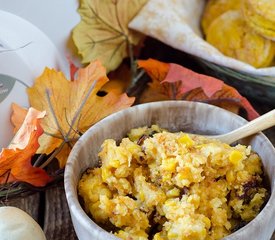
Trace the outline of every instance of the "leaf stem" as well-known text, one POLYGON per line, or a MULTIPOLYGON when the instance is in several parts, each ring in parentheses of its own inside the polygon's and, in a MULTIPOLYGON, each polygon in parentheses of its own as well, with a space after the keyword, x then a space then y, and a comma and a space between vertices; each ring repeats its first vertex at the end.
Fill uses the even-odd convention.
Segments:
MULTIPOLYGON (((80 136, 79 131, 78 133, 77 126, 75 130, 74 128, 69 121, 67 114, 66 108, 65 111, 65 117, 66 121, 70 128, 73 128, 71 129, 75 132, 74 133, 80 136)), ((80 120, 80 116, 78 119, 80 120)), ((78 122, 79 124, 79 121, 78 122)))
POLYGON ((46 154, 41 154, 37 159, 33 165, 34 167, 38 167, 43 160, 43 158, 44 158, 46 154))
POLYGON ((142 68, 141 72, 140 70, 139 73, 133 78, 129 87, 130 88, 134 87, 138 82, 141 77, 145 74, 145 72, 142 68))
POLYGON ((47 101, 49 105, 50 110, 53 116, 55 122, 59 131, 62 135, 64 140, 67 141, 69 140, 66 137, 65 132, 64 134, 63 130, 60 125, 54 110, 53 106, 51 102, 49 89, 46 89, 46 95, 47 101))
POLYGON ((40 167, 40 168, 44 168, 55 158, 58 153, 60 153, 63 148, 63 147, 66 143, 66 141, 63 141, 60 146, 56 149, 55 150, 51 155, 40 167))
POLYGON ((95 80, 89 89, 80 106, 75 113, 75 114, 72 120, 71 124, 69 124, 70 127, 68 132, 65 134, 62 129, 55 114, 55 112, 51 103, 49 92, 50 91, 46 90, 46 94, 48 103, 50 108, 50 110, 53 115, 55 121, 61 134, 62 134, 64 140, 60 145, 51 155, 40 167, 41 168, 43 168, 47 166, 56 156, 56 155, 60 153, 66 143, 70 145, 71 148, 70 141, 74 140, 74 138, 70 139, 69 137, 71 133, 74 129, 73 127, 78 118, 80 114, 95 86, 98 80, 95 80))
POLYGON ((67 138, 69 137, 74 125, 82 110, 86 103, 98 80, 95 80, 91 86, 90 87, 87 93, 80 106, 76 112, 72 120, 72 122, 69 130, 66 136, 67 138))
POLYGON ((133 49, 133 45, 129 43, 128 39, 127 38, 127 43, 126 41, 128 48, 130 60, 130 64, 131 72, 132 80, 133 82, 136 76, 137 70, 137 69, 134 56, 133 49))

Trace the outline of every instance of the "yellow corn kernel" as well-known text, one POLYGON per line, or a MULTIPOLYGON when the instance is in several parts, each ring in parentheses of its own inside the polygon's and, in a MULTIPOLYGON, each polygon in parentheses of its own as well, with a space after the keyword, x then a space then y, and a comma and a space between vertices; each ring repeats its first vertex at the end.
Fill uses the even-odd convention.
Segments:
POLYGON ((188 136, 190 135, 185 134, 178 139, 178 143, 183 144, 184 144, 188 147, 190 147, 194 145, 194 141, 188 136))
POLYGON ((139 197, 141 201, 145 201, 145 196, 143 191, 140 191, 139 193, 139 197))
POLYGON ((177 174, 175 178, 176 180, 181 182, 182 181, 187 180, 186 175, 183 173, 181 172, 177 174))
POLYGON ((228 171, 226 174, 226 178, 227 182, 231 183, 235 181, 235 179, 234 172, 232 171, 228 171))
POLYGON ((208 217, 204 217, 203 219, 203 223, 204 222, 207 229, 210 229, 211 225, 211 222, 209 218, 208 217))
POLYGON ((161 167, 162 167, 162 169, 170 172, 174 172, 176 168, 177 162, 178 161, 174 158, 169 158, 167 159, 163 159, 161 167))
POLYGON ((185 173, 181 172, 177 174, 174 178, 176 186, 181 187, 181 188, 185 186, 187 187, 189 186, 191 182, 187 175, 185 173))
POLYGON ((187 202, 191 203, 195 208, 198 208, 200 204, 200 197, 197 195, 192 195, 188 197, 187 202))
POLYGON ((180 171, 182 172, 178 173, 179 179, 180 180, 190 179, 190 176, 192 179, 192 173, 190 168, 189 167, 185 167, 180 171))
POLYGON ((162 182, 166 182, 170 180, 171 180, 172 176, 172 174, 170 173, 166 173, 162 175, 162 182))
POLYGON ((178 197, 180 194, 180 190, 178 188, 174 188, 170 190, 169 189, 166 193, 166 196, 169 198, 174 197, 178 197))
POLYGON ((106 168, 102 168, 102 173, 101 174, 103 182, 107 182, 106 181, 108 178, 110 174, 109 175, 109 170, 106 168))
POLYGON ((111 190, 106 187, 101 187, 99 190, 100 195, 103 195, 107 197, 107 198, 111 198, 112 197, 112 193, 111 190))
POLYGON ((224 225, 227 230, 230 230, 232 226, 230 222, 227 221, 224 225))
POLYGON ((118 168, 120 165, 120 161, 116 159, 111 159, 113 160, 110 160, 109 164, 111 167, 118 168))
POLYGON ((176 203, 174 199, 169 199, 165 201, 164 205, 167 207, 177 206, 176 205, 176 203))
POLYGON ((207 232, 205 228, 204 227, 198 235, 198 237, 203 238, 201 237, 205 238, 207 234, 207 232))
POLYGON ((134 144, 127 144, 127 150, 132 153, 133 153, 140 150, 140 147, 137 145, 133 143, 134 144))
POLYGON ((171 232, 173 233, 169 232, 168 232, 168 235, 167 235, 169 239, 174 239, 178 237, 178 234, 176 233, 171 232))
POLYGON ((239 151, 235 150, 234 150, 230 153, 229 157, 229 161, 234 165, 238 165, 243 158, 243 153, 239 151))
POLYGON ((159 132, 161 132, 162 129, 157 125, 156 126, 155 124, 151 126, 152 131, 159 132))
POLYGON ((156 233, 153 238, 153 240, 164 240, 164 239, 161 235, 160 233, 156 233))

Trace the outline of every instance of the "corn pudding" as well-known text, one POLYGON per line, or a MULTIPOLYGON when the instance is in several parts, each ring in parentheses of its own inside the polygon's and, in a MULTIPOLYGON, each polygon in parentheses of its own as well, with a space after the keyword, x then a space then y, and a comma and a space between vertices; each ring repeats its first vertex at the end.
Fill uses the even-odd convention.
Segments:
POLYGON ((268 191, 263 185, 263 174, 261 161, 258 155, 252 151, 250 146, 239 145, 231 146, 220 141, 182 132, 172 133, 153 125, 149 128, 145 127, 130 130, 127 138, 123 138, 119 145, 112 139, 105 140, 99 153, 100 167, 87 170, 82 177, 78 186, 79 195, 83 199, 85 211, 90 215, 95 222, 109 230, 121 239, 134 240, 152 239, 156 240, 215 239, 220 239, 236 230, 254 218, 260 211, 268 195, 268 191))

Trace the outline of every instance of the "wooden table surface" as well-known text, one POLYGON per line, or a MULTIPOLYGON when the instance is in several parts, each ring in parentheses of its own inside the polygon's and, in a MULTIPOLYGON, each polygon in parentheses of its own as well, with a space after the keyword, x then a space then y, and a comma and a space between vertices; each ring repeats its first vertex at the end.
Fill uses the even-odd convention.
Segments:
MULTIPOLYGON (((64 191, 64 186, 62 180, 60 183, 53 187, 42 192, 38 192, 31 195, 20 198, 11 199, 4 202, 5 205, 18 207, 27 212, 37 221, 43 229, 48 240, 73 240, 78 239, 76 235, 72 224, 66 199, 64 191)), ((260 114, 262 114, 270 110, 274 109, 274 105, 270 107, 270 105, 252 100, 252 104, 260 114)), ((265 131, 264 132, 273 144, 275 147, 275 127, 265 131)), ((164 49, 167 46, 160 45, 160 52, 154 45, 155 52, 150 51, 150 56, 155 58, 162 59, 157 56, 161 51, 168 51, 164 49)), ((169 49, 169 55, 174 56, 178 54, 173 50, 169 49)), ((167 61, 172 62, 177 62, 177 59, 169 58, 167 61)), ((187 66, 192 68, 193 64, 188 61, 187 66)), ((272 240, 275 240, 275 233, 272 238, 272 240)), ((275 228, 275 222, 274 224, 274 230, 275 228)), ((4 203, 2 202, 0 205, 4 203)))

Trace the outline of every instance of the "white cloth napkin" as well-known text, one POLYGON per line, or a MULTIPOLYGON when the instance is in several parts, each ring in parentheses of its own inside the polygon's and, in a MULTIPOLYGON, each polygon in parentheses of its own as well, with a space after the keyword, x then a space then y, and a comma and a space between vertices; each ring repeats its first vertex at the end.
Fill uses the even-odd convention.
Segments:
POLYGON ((256 68, 250 65, 232 58, 225 56, 214 47, 205 41, 202 37, 200 26, 200 19, 204 8, 205 0, 148 0, 147 3, 129 24, 130 28, 141 32, 147 35, 157 39, 173 47, 174 48, 204 59, 214 63, 240 71, 246 72, 255 75, 260 75, 272 77, 272 80, 275 81, 275 67, 261 68, 256 69, 256 68))

